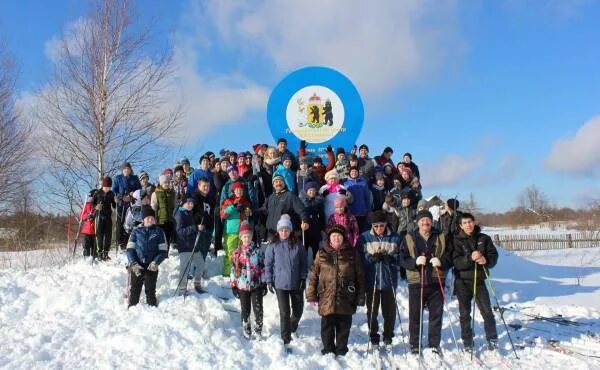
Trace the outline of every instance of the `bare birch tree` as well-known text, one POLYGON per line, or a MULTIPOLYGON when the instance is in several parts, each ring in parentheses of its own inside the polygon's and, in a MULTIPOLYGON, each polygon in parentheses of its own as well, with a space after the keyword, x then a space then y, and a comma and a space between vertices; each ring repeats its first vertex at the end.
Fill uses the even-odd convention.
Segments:
POLYGON ((0 214, 9 211, 8 207, 17 197, 18 190, 23 184, 24 178, 23 174, 29 160, 32 156, 30 143, 31 129, 21 120, 21 116, 15 105, 15 84, 17 76, 17 67, 14 59, 6 50, 4 43, 0 41, 0 214))
POLYGON ((40 91, 35 117, 44 127, 44 138, 40 143, 44 156, 48 160, 49 172, 57 176, 55 183, 64 188, 67 201, 72 200, 73 189, 96 188, 105 174, 114 174, 124 160, 136 165, 145 165, 160 158, 163 141, 177 126, 182 109, 168 104, 172 77, 172 52, 170 48, 155 49, 151 33, 136 21, 132 6, 128 0, 98 0, 87 17, 81 19, 73 30, 63 32, 58 42, 51 80, 40 91))

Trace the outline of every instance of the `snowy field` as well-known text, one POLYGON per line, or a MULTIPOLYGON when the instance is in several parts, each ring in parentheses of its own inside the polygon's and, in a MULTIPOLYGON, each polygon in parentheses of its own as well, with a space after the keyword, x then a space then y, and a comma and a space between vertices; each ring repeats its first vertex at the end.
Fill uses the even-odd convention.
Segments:
MULTIPOLYGON (((151 308, 142 303, 128 310, 123 299, 126 276, 123 257, 115 258, 110 262, 93 264, 80 258, 70 261, 67 251, 39 251, 23 253, 0 253, 0 323, 2 342, 0 349, 0 367, 11 369, 134 369, 320 369, 437 368, 560 369, 600 369, 600 249, 581 249, 565 251, 530 252, 519 255, 500 250, 499 265, 490 272, 502 306, 509 308, 504 315, 516 345, 519 360, 515 359, 505 330, 497 314, 498 332, 500 336, 500 356, 487 353, 482 347, 484 343, 482 319, 476 314, 476 343, 479 347, 478 360, 472 361, 455 348, 450 328, 451 317, 455 334, 459 335, 457 302, 453 298, 449 304, 451 315, 444 314, 443 335, 443 360, 426 351, 422 363, 417 357, 405 355, 407 341, 397 325, 393 354, 367 354, 367 337, 366 309, 360 308, 354 317, 350 340, 350 351, 346 357, 322 356, 319 329, 320 319, 315 308, 307 306, 296 338, 292 342, 293 354, 285 355, 280 337, 276 297, 270 294, 265 297, 265 338, 260 341, 248 341, 242 337, 239 325, 239 305, 227 288, 228 281, 218 276, 210 278, 208 285, 209 294, 188 296, 186 300, 172 296, 177 277, 175 259, 171 258, 161 265, 158 284, 159 308, 151 308), (549 339, 559 342, 560 351, 548 344, 549 339), (540 319, 536 315, 553 318, 554 323, 540 319)), ((402 282, 397 294, 402 322, 402 332, 407 335, 407 288, 402 282)), ((219 270, 218 261, 211 261, 210 266, 212 275, 219 270)))

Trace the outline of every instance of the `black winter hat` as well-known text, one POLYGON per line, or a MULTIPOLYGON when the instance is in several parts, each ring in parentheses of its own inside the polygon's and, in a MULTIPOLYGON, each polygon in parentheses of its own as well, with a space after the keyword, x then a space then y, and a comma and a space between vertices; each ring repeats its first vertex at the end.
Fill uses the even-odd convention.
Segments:
POLYGON ((433 217, 431 213, 427 210, 421 210, 423 211, 419 211, 416 216, 416 220, 415 221, 417 222, 422 218, 426 217, 433 221, 433 217))
POLYGON ((405 153, 404 153, 403 157, 406 156, 408 156, 412 161, 412 157, 411 153, 407 152, 405 153))
POLYGON ((155 217, 155 212, 151 207, 147 205, 143 205, 141 209, 141 212, 142 220, 146 218, 147 217, 151 217, 149 216, 155 217))
POLYGON ((367 149, 365 150, 369 151, 369 147, 365 144, 362 144, 361 146, 360 144, 359 151, 363 149, 367 149))
POLYGON ((382 210, 378 210, 373 212, 371 218, 371 222, 372 224, 381 223, 385 223, 387 222, 387 218, 386 213, 382 210))
POLYGON ((460 204, 458 200, 454 198, 451 198, 447 200, 446 203, 450 209, 454 210, 458 209, 460 204))
POLYGON ((331 234, 336 233, 341 234, 344 238, 345 241, 346 239, 346 229, 343 225, 339 224, 335 224, 328 228, 327 233, 327 240, 329 243, 329 238, 331 234))
POLYGON ((127 167, 130 169, 132 169, 132 167, 130 163, 128 162, 124 162, 121 167, 123 169, 127 167))
POLYGON ((284 138, 280 138, 277 140, 277 144, 281 143, 282 142, 286 143, 287 145, 287 140, 284 138))
POLYGON ((345 149, 340 147, 339 146, 336 150, 336 155, 343 154, 345 154, 345 149))
POLYGON ((390 152, 391 153, 393 154, 393 150, 392 148, 388 146, 388 147, 385 148, 383 152, 386 153, 390 152))

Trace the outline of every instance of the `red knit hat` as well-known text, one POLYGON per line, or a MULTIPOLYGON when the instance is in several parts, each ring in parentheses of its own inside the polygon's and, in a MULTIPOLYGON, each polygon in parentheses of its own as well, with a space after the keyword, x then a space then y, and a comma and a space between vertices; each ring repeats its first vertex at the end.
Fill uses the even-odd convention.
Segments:
POLYGON ((240 225, 239 232, 240 235, 245 233, 249 233, 252 234, 253 232, 253 230, 251 226, 247 221, 243 221, 240 225))
POLYGON ((244 184, 242 182, 238 181, 237 181, 233 183, 232 187, 232 191, 234 191, 239 188, 240 189, 245 190, 244 188, 244 184))

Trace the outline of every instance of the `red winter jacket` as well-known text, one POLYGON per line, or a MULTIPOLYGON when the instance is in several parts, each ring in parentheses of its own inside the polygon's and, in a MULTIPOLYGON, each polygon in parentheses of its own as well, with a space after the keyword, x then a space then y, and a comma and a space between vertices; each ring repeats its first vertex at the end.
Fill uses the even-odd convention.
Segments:
POLYGON ((80 219, 83 220, 81 231, 81 234, 88 235, 95 235, 95 223, 93 202, 86 202, 85 205, 80 214, 80 219))

